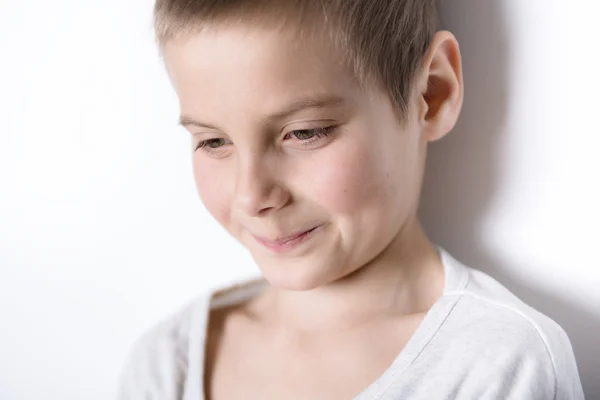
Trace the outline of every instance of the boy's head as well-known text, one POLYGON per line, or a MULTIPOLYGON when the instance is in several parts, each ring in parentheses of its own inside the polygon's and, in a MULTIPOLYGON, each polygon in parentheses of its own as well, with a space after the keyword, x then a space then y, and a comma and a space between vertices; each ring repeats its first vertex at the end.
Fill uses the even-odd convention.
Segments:
POLYGON ((275 286, 304 291, 336 281, 377 259, 394 258, 394 254, 419 241, 422 234, 416 218, 427 143, 443 136, 455 125, 462 103, 462 82, 459 47, 450 32, 437 32, 436 0, 228 0, 157 0, 155 11, 156 32, 169 75, 179 98, 183 125, 192 133, 194 173, 199 193, 209 212, 250 251, 267 279, 275 286))

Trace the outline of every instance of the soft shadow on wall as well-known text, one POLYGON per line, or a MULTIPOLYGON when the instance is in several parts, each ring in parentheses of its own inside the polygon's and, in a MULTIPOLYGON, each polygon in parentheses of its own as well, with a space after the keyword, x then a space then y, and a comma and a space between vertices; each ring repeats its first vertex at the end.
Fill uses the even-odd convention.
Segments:
POLYGON ((574 347, 580 373, 587 398, 600 398, 600 384, 595 377, 600 357, 600 350, 594 332, 600 332, 600 321, 593 315, 574 304, 551 293, 524 286, 507 273, 500 258, 486 249, 479 235, 479 228, 487 206, 494 197, 498 184, 500 163, 503 158, 499 141, 505 120, 508 101, 510 54, 505 7, 501 1, 453 0, 442 7, 442 18, 445 26, 455 34, 459 41, 468 45, 462 46, 466 93, 463 113, 454 131, 447 137, 431 146, 423 191, 423 199, 420 213, 424 226, 434 241, 447 249, 460 260, 485 272, 498 280, 522 300, 549 316, 562 326, 568 334, 574 347))

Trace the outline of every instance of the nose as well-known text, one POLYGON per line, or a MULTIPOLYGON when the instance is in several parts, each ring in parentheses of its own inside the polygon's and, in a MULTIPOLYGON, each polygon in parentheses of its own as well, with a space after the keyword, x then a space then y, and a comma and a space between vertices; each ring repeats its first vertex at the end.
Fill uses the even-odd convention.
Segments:
POLYGON ((289 200, 290 196, 281 178, 280 170, 274 160, 270 160, 264 155, 254 155, 243 159, 238 159, 234 198, 234 207, 249 216, 258 216, 265 213, 282 208, 289 200))

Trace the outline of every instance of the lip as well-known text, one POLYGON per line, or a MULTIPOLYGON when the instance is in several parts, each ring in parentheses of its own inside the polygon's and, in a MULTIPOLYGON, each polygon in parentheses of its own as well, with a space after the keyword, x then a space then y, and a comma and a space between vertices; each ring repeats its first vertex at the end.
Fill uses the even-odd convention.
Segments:
POLYGON ((261 244, 270 250, 277 253, 281 253, 289 251, 293 249, 302 243, 306 242, 315 232, 320 226, 320 224, 310 229, 297 232, 291 235, 273 240, 268 239, 255 235, 252 236, 261 244))

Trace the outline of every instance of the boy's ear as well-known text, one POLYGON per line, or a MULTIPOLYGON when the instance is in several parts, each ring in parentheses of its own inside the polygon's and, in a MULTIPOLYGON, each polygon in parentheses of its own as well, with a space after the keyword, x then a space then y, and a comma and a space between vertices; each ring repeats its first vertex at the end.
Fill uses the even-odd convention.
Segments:
POLYGON ((424 139, 431 142, 444 137, 456 124, 462 107, 464 92, 461 55, 458 42, 452 33, 445 31, 440 31, 435 34, 426 56, 418 79, 420 92, 419 101, 419 120, 421 124, 424 139))

